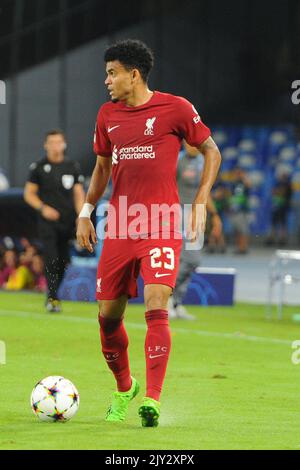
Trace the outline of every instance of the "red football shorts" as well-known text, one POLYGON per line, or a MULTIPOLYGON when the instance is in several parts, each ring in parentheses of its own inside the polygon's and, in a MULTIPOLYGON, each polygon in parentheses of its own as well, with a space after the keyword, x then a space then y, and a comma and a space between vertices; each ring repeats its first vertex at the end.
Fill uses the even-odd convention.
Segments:
POLYGON ((96 295, 97 300, 112 300, 126 294, 130 298, 137 297, 137 279, 140 272, 145 284, 161 284, 169 286, 173 288, 175 287, 182 244, 182 239, 156 239, 110 239, 105 239, 101 256, 98 267, 96 295))

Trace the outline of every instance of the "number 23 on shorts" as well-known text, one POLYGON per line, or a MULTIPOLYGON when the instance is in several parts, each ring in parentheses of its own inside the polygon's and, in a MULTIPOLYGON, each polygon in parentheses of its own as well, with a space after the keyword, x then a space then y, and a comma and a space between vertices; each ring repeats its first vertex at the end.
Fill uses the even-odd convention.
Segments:
POLYGON ((150 251, 151 261, 151 268, 155 269, 162 268, 167 270, 171 270, 173 271, 175 267, 175 257, 173 248, 167 247, 164 247, 160 248, 155 248, 150 251), (164 261, 161 259, 163 254, 165 259, 164 261))

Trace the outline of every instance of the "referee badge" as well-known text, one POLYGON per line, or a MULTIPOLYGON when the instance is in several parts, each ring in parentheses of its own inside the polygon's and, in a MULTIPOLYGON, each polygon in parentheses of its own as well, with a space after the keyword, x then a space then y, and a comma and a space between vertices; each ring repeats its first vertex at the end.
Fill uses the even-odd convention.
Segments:
POLYGON ((72 175, 63 175, 62 178, 62 184, 65 189, 68 190, 72 188, 74 184, 74 176, 72 175))

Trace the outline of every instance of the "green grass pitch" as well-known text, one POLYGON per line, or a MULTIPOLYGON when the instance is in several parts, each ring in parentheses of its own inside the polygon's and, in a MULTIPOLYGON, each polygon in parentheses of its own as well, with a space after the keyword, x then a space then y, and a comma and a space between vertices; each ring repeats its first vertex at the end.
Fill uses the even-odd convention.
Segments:
POLYGON ((100 353, 96 304, 63 303, 63 314, 52 316, 44 312, 42 295, 34 294, 1 292, 0 297, 0 339, 7 344, 7 365, 0 365, 0 449, 179 449, 300 449, 300 365, 292 365, 292 341, 300 339, 300 325, 292 322, 292 314, 300 310, 294 307, 286 307, 283 321, 265 321, 264 307, 240 303, 233 308, 215 307, 205 308, 191 307, 190 312, 197 314, 197 322, 171 321, 173 347, 162 399, 162 413, 159 428, 142 428, 137 412, 144 391, 145 377, 144 345, 145 327, 143 306, 130 306, 127 312, 126 323, 130 341, 130 354, 132 374, 141 382, 142 392, 131 404, 127 421, 120 424, 104 422, 104 418, 115 383, 100 353), (29 402, 31 391, 36 382, 49 375, 62 375, 73 381, 79 390, 81 401, 79 412, 69 423, 42 423, 32 414, 29 402))

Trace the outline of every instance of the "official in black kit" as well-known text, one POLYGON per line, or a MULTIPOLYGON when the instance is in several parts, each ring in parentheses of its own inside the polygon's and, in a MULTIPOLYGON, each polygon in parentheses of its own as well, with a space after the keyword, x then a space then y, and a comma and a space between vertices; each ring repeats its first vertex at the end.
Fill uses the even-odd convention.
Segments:
POLYGON ((69 262, 69 241, 75 237, 75 224, 77 216, 80 212, 84 203, 85 196, 82 183, 84 179, 80 172, 78 163, 65 158, 66 142, 64 133, 59 130, 54 130, 46 134, 44 146, 47 156, 35 163, 31 164, 28 178, 24 192, 24 200, 39 213, 38 222, 38 232, 44 248, 45 274, 48 285, 48 293, 46 307, 49 312, 60 312, 60 303, 57 296, 58 289, 63 278, 66 267, 69 262))

